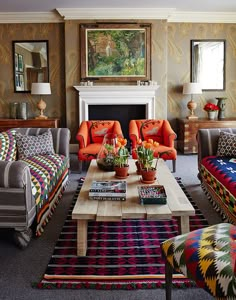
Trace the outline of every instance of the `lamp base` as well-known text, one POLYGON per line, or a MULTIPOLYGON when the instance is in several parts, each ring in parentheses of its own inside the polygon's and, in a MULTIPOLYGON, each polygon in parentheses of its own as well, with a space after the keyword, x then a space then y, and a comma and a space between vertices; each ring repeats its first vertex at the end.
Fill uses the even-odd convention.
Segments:
POLYGON ((44 115, 40 115, 40 116, 35 117, 35 119, 44 120, 48 119, 48 117, 44 115))
POLYGON ((190 115, 186 117, 188 118, 186 119, 190 119, 190 120, 194 119, 198 119, 198 116, 194 115, 190 115))

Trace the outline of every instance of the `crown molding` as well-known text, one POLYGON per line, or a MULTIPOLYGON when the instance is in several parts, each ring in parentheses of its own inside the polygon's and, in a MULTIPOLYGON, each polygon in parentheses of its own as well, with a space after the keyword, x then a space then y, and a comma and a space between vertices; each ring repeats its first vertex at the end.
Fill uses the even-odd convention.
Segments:
POLYGON ((57 12, 56 11, 54 12, 5 12, 7 13, 0 12, 0 23, 56 23, 63 22, 63 20, 57 12))
POLYGON ((171 23, 177 22, 202 23, 236 23, 236 12, 204 12, 182 11, 178 11, 174 8, 98 8, 58 8, 51 12, 0 12, 0 23, 60 23, 65 21, 63 20, 93 20, 106 19, 110 20, 112 19, 116 20, 133 19, 137 20, 145 19, 143 20, 152 19, 163 19, 171 23))
POLYGON ((203 12, 183 11, 177 11, 168 18, 168 22, 180 22, 199 23, 236 23, 236 12, 203 12))
POLYGON ((168 19, 171 14, 175 11, 175 8, 79 8, 73 8, 75 9, 69 8, 57 8, 58 13, 66 20, 72 20, 79 19, 77 20, 88 19, 120 19, 118 20, 125 19, 168 19))

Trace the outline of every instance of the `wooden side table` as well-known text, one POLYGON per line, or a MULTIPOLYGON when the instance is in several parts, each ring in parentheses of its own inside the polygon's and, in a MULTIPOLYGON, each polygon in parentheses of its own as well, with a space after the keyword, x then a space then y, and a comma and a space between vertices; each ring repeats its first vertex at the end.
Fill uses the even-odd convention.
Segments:
POLYGON ((21 127, 28 128, 34 127, 43 128, 58 128, 60 125, 60 120, 56 118, 57 119, 48 119, 44 120, 34 119, 0 119, 0 132, 5 131, 12 128, 23 128, 21 127))
POLYGON ((198 129, 205 128, 236 128, 236 119, 234 119, 210 120, 206 118, 190 120, 186 118, 184 119, 177 119, 177 130, 178 148, 182 153, 187 154, 193 154, 198 152, 196 134, 197 136, 198 129))

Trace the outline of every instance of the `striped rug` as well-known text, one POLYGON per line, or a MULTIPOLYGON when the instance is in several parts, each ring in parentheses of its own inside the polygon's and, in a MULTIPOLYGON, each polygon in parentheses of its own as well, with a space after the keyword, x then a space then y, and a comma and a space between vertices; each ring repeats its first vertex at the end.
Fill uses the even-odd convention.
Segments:
MULTIPOLYGON (((108 289, 132 289, 159 288, 164 286, 165 279, 164 274, 164 262, 161 255, 160 246, 161 242, 178 234, 178 229, 177 222, 174 218, 171 220, 151 221, 141 220, 126 220, 122 222, 89 222, 88 235, 88 248, 86 257, 77 257, 76 252, 76 221, 71 220, 71 213, 84 179, 81 179, 73 200, 66 220, 46 270, 40 282, 35 285, 39 288, 65 288, 76 289, 85 288, 108 289)), ((194 203, 179 179, 177 179, 180 185, 193 205, 196 211, 196 215, 190 218, 190 229, 194 230, 198 228, 207 226, 208 223, 194 203)), ((186 287, 195 286, 194 283, 185 278, 180 274, 173 274, 173 284, 177 287, 186 287)))

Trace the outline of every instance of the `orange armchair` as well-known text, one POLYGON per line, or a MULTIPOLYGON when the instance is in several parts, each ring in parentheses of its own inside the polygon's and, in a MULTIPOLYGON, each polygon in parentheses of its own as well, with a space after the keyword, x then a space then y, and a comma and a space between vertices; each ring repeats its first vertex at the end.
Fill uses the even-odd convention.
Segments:
POLYGON ((177 152, 174 146, 174 141, 177 136, 171 127, 168 120, 159 120, 149 119, 145 120, 131 120, 129 124, 129 137, 131 141, 132 152, 132 157, 137 160, 137 154, 135 150, 140 139, 143 141, 144 140, 152 139, 160 144, 154 154, 157 158, 161 152, 161 157, 165 160, 172 160, 173 168, 173 172, 177 171, 176 170, 176 164, 177 152))
POLYGON ((76 138, 79 144, 78 156, 79 162, 79 169, 80 173, 82 169, 82 161, 89 161, 96 158, 102 144, 104 136, 109 133, 117 134, 117 136, 123 137, 121 126, 119 121, 113 120, 92 120, 88 121, 82 121, 82 122, 77 133, 76 138))

